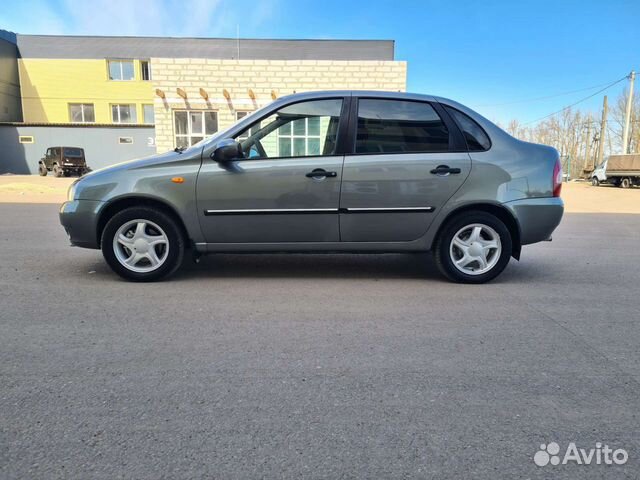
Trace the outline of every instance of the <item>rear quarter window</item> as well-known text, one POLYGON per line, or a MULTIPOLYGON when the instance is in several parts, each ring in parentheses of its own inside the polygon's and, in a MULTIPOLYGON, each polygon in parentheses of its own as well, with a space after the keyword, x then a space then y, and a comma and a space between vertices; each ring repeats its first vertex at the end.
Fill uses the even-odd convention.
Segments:
POLYGON ((491 140, 481 126, 467 115, 452 107, 445 105, 443 105, 446 110, 456 123, 462 132, 467 144, 469 151, 485 151, 490 149, 491 145, 491 140))

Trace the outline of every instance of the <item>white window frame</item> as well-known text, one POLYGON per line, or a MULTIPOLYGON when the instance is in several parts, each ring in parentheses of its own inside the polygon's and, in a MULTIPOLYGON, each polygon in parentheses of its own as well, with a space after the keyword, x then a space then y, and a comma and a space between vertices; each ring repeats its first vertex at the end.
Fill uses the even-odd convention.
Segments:
MULTIPOLYGON (((318 156, 318 154, 310 155, 308 153, 309 149, 308 147, 309 143, 309 139, 317 139, 319 144, 320 144, 322 138, 321 134, 322 130, 320 126, 320 133, 317 135, 309 135, 309 125, 308 127, 309 116, 303 120, 305 120, 305 134, 302 135, 298 134, 294 134, 294 128, 293 121, 289 123, 290 127, 290 135, 282 135, 280 132, 280 127, 277 131, 278 153, 278 157, 282 157, 282 153, 280 150, 280 138, 290 139, 290 146, 291 150, 289 156, 293 157, 294 145, 295 139, 305 139, 305 153, 301 156, 318 156)), ((320 145, 320 152, 322 152, 322 145, 320 145)))
POLYGON ((92 103, 70 102, 68 105, 69 120, 71 123, 96 123, 95 116, 95 105, 92 103), (81 106, 81 115, 82 119, 80 122, 76 122, 72 120, 71 107, 74 106, 81 106), (89 107, 93 110, 93 114, 94 120, 90 121, 86 120, 85 108, 89 107))
MULTIPOLYGON (((235 112, 236 122, 237 122, 251 114, 253 112, 246 110, 238 110, 236 111, 235 112)), ((246 131, 239 135, 236 139, 237 141, 241 141, 248 138, 250 133, 250 130, 246 130, 246 131)))
POLYGON ((189 147, 196 143, 191 140, 194 138, 206 138, 218 132, 219 130, 219 118, 217 110, 193 110, 177 109, 173 111, 174 146, 177 146, 177 138, 186 138, 189 147), (176 131, 175 114, 178 112, 187 112, 187 134, 177 134, 176 131), (205 113, 214 113, 216 117, 216 130, 212 133, 206 133, 206 124, 204 116, 205 113), (191 114, 200 113, 202 117, 202 132, 193 132, 191 114))
POLYGON ((135 63, 133 59, 107 59, 107 78, 111 81, 135 81, 136 78, 135 73, 135 63), (129 79, 124 79, 123 63, 131 63, 132 69, 133 77, 129 79), (111 78, 111 63, 119 63, 120 78, 111 78))
POLYGON ((111 110, 112 123, 117 124, 137 124, 137 117, 136 104, 110 104, 111 110), (130 111, 133 117, 132 121, 126 122, 121 121, 121 112, 120 107, 124 107, 122 106, 126 106, 130 107, 130 111), (113 107, 117 107, 117 120, 113 118, 113 107))

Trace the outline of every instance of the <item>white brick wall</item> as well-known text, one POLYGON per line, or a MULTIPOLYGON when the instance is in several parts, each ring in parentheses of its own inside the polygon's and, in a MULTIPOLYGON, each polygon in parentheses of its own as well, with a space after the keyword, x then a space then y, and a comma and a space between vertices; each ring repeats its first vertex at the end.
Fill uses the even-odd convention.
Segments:
POLYGON ((156 144, 158 152, 174 149, 173 118, 172 111, 176 109, 213 110, 218 112, 219 129, 223 129, 235 122, 235 110, 250 111, 272 102, 271 91, 278 96, 299 92, 318 90, 364 89, 371 90, 406 91, 406 61, 387 61, 241 60, 151 58, 154 87, 162 90, 167 98, 155 97, 156 144), (177 87, 187 92, 187 101, 177 95, 177 87), (202 87, 210 96, 206 103, 199 92, 202 87), (222 94, 225 88, 230 94, 231 100, 227 101, 222 94), (249 88, 257 96, 255 101, 249 97, 249 88))

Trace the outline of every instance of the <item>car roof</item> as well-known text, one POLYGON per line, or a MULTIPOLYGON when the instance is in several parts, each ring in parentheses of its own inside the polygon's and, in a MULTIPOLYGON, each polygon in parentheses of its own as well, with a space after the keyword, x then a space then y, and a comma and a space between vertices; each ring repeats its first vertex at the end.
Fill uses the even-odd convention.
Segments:
POLYGON ((296 93, 281 97, 276 101, 290 101, 293 99, 318 99, 335 97, 340 96, 353 96, 377 98, 411 99, 432 101, 436 98, 429 95, 404 92, 367 90, 324 90, 320 91, 315 91, 296 93))

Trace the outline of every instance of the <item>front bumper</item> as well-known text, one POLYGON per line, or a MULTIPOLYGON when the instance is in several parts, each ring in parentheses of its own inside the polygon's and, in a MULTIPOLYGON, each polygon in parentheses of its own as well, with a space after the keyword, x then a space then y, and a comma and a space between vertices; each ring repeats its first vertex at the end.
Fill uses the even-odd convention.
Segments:
POLYGON ((97 228, 98 214, 104 203, 100 201, 84 200, 75 200, 65 202, 61 207, 59 212, 60 222, 64 228, 69 237, 71 244, 81 247, 98 249, 100 241, 97 237, 97 228))
POLYGON ((553 232, 559 224, 562 218, 564 210, 564 204, 561 198, 557 197, 547 197, 545 198, 532 198, 512 201, 504 204, 512 213, 517 220, 520 228, 521 245, 530 244, 550 239, 553 232))

